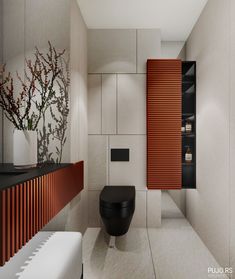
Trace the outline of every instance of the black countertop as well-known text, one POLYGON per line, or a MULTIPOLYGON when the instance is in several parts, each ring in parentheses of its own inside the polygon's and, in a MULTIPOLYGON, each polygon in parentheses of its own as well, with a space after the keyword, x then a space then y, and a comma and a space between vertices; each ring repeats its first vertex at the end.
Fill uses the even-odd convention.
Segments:
POLYGON ((6 189, 24 182, 44 175, 55 171, 69 166, 73 164, 65 163, 63 164, 47 164, 39 165, 36 167, 29 169, 15 169, 13 165, 14 164, 0 164, 0 191, 6 189))

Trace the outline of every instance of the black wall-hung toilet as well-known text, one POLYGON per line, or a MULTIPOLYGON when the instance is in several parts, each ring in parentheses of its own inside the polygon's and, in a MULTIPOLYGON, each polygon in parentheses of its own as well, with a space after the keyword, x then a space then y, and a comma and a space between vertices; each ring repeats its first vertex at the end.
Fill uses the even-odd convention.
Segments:
POLYGON ((105 227, 108 234, 112 236, 119 236, 124 234, 128 231, 135 209, 135 186, 105 186, 100 194, 100 214, 105 227))

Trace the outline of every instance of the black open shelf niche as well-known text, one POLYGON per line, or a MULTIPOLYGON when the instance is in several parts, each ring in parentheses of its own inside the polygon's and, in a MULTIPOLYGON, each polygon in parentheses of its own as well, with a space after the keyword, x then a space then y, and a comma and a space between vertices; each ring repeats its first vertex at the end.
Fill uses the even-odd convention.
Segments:
POLYGON ((182 61, 182 127, 185 127, 186 122, 189 121, 192 125, 192 132, 188 133, 182 131, 182 188, 187 189, 196 189, 196 61, 182 61), (192 162, 189 163, 185 162, 185 154, 187 150, 189 146, 192 153, 192 162))

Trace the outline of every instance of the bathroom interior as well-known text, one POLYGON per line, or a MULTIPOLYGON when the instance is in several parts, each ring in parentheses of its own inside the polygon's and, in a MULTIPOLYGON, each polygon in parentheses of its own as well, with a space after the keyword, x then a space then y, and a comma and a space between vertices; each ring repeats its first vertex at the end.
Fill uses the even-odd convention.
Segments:
POLYGON ((235 278, 235 173, 235 78, 235 2, 231 0, 133 0, 127 1, 99 0, 0 0, 0 279, 174 279, 235 278))

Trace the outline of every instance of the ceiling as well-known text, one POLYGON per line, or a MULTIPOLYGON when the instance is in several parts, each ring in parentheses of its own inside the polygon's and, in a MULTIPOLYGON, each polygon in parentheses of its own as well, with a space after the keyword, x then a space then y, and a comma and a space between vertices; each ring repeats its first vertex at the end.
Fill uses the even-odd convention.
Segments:
POLYGON ((100 28, 109 29, 113 28, 122 29, 131 28, 135 29, 148 28, 157 28, 161 29, 162 36, 162 40, 173 41, 185 41, 189 35, 193 27, 201 13, 207 1, 208 0, 77 0, 88 28, 100 28))

